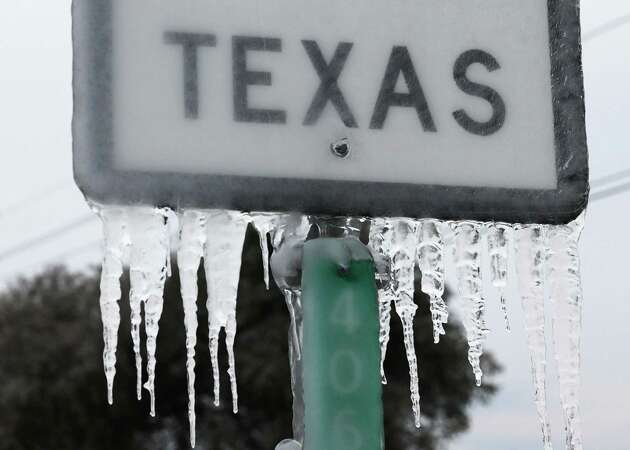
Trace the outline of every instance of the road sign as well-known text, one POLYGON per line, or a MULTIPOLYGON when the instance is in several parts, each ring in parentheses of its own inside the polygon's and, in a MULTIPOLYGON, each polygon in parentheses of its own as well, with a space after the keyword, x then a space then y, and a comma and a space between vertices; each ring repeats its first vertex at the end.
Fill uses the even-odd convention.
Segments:
POLYGON ((84 193, 95 200, 110 203, 147 203, 167 206, 281 211, 292 210, 323 215, 399 216, 557 223, 573 220, 586 206, 588 187, 578 0, 408 0, 367 2, 359 0, 186 0, 74 0, 74 63, 75 95, 74 138, 75 177, 84 193))

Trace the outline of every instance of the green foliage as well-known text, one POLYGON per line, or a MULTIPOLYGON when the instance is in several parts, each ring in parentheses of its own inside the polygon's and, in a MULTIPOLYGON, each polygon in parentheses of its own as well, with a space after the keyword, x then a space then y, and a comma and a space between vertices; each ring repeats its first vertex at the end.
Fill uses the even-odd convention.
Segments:
MULTIPOLYGON (((82 275, 57 267, 31 278, 19 280, 11 289, 0 295, 0 450, 143 450, 178 450, 188 448, 187 406, 183 317, 177 272, 167 283, 159 340, 156 389, 158 418, 148 417, 148 394, 139 404, 135 398, 135 368, 130 336, 128 299, 125 293, 121 305, 123 319, 120 330, 114 407, 106 405, 105 379, 102 370, 102 342, 98 295, 99 286, 98 271, 82 275)), ((209 396, 212 391, 208 351, 207 312, 205 305, 205 283, 200 270, 199 329, 197 351, 197 381, 198 449, 271 450, 278 441, 291 435, 291 398, 287 342, 288 318, 282 297, 277 289, 265 291, 260 265, 260 253, 256 236, 250 231, 246 240, 237 314, 238 324, 236 351, 241 412, 236 416, 231 413, 225 354, 221 354, 222 406, 215 409, 209 396)), ((416 344, 419 357, 424 428, 420 432, 413 427, 409 397, 408 374, 399 320, 392 317, 392 335, 386 364, 389 384, 384 387, 386 450, 436 449, 438 443, 468 429, 468 408, 474 400, 488 400, 496 389, 489 381, 499 368, 489 355, 483 361, 486 375, 484 388, 477 389, 467 359, 467 345, 460 324, 452 324, 447 327, 448 334, 439 345, 432 344, 432 328, 427 299, 419 294, 416 300, 420 306, 416 326, 416 344)), ((123 278, 123 292, 128 292, 128 278, 123 278)))

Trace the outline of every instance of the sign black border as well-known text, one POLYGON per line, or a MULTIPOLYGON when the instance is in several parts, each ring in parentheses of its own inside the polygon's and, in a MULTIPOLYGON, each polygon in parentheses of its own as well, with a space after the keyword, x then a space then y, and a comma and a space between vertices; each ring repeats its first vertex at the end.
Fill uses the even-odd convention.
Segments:
POLYGON ((552 90, 558 183, 557 190, 513 189, 370 182, 315 180, 237 176, 194 175, 171 172, 159 173, 114 170, 111 157, 114 146, 112 128, 112 0, 73 0, 74 99, 73 134, 74 175, 77 184, 84 194, 93 201, 108 204, 149 204, 174 208, 222 208, 246 211, 299 211, 307 214, 341 216, 436 218, 446 220, 468 220, 555 224, 567 223, 575 218, 586 208, 589 190, 579 12, 579 0, 548 0, 552 78, 552 90), (156 175, 160 180, 158 187, 155 182, 156 175))

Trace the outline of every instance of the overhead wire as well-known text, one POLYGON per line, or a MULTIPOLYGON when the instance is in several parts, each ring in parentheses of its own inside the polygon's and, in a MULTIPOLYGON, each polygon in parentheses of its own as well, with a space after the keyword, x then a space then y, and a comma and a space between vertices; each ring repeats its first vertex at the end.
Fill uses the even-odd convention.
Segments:
MULTIPOLYGON (((630 181, 606 188, 601 188, 612 183, 616 183, 630 177, 630 168, 595 180, 590 185, 596 190, 590 194, 590 201, 595 202, 613 196, 618 195, 630 190, 630 181)), ((582 37, 583 42, 587 42, 612 32, 626 25, 630 24, 630 14, 626 14, 604 23, 584 33, 582 37)))
POLYGON ((610 187, 602 189, 596 190, 590 194, 590 201, 594 202, 610 197, 624 193, 630 190, 630 180, 618 185, 614 185, 610 187))
POLYGON ((97 218, 92 212, 76 219, 65 225, 52 230, 39 236, 19 244, 0 253, 0 262, 9 258, 17 254, 22 253, 34 247, 41 245, 82 226, 83 226, 93 221, 97 218))
POLYGON ((48 199, 51 195, 68 188, 73 184, 65 180, 49 185, 49 186, 23 198, 0 208, 0 220, 9 215, 14 215, 18 212, 33 207, 44 200, 48 199))
POLYGON ((614 173, 597 179, 591 182, 591 188, 599 188, 606 185, 623 180, 630 177, 630 169, 626 169, 619 172, 614 173))
POLYGON ((594 28, 583 34, 583 41, 587 42, 596 38, 604 35, 615 30, 624 26, 630 24, 630 14, 626 14, 628 15, 621 16, 594 28))

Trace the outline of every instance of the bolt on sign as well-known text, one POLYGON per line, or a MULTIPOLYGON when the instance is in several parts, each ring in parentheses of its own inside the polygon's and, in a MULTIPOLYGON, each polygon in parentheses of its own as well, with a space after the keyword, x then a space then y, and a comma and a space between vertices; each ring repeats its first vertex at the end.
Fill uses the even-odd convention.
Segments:
POLYGON ((399 0, 395 1, 327 0, 74 0, 74 79, 75 87, 74 152, 76 181, 89 198, 105 203, 279 211, 293 210, 321 215, 398 216, 550 223, 567 223, 587 206, 588 174, 584 116, 578 0, 399 0))

